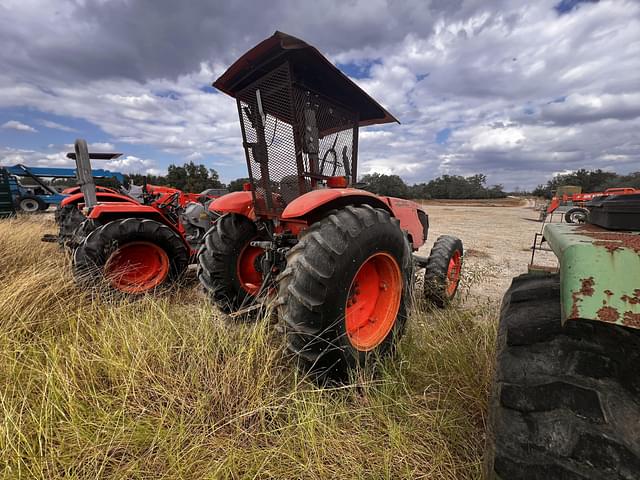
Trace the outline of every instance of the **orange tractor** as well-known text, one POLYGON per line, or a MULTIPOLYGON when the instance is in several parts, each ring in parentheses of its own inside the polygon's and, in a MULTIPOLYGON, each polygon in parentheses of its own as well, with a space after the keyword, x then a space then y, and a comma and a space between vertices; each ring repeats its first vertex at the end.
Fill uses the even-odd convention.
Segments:
POLYGON ((413 253, 426 242, 429 216, 413 201, 377 195, 354 187, 357 177, 358 127, 398 121, 311 45, 279 31, 240 57, 213 85, 236 100, 250 181, 244 191, 231 193, 214 200, 208 208, 222 215, 207 233, 198 255, 198 275, 212 301, 232 316, 263 306, 266 299, 275 299, 276 312, 286 331, 288 347, 305 370, 324 377, 344 376, 350 369, 388 353, 402 333, 418 269, 425 268, 423 296, 443 307, 456 293, 461 274, 463 247, 460 239, 444 235, 437 240, 428 259, 413 253))
POLYGON ((60 234, 46 236, 43 240, 61 242, 73 251, 73 268, 78 282, 85 287, 106 286, 117 293, 138 295, 168 286, 185 272, 189 264, 194 261, 205 234, 218 215, 208 210, 203 201, 209 198, 208 194, 189 194, 173 188, 143 185, 137 198, 112 191, 97 190, 91 172, 90 159, 109 154, 88 153, 86 141, 79 139, 75 145, 75 152, 69 156, 76 160, 76 170, 80 191, 70 195, 71 203, 62 207, 68 210, 63 218, 59 216, 60 234))
POLYGON ((581 187, 571 186, 560 186, 552 199, 543 209, 540 214, 540 221, 544 221, 548 218, 551 218, 555 212, 563 213, 564 219, 567 223, 586 223, 589 211, 586 204, 597 197, 603 197, 639 194, 640 190, 629 187, 620 187, 610 188, 600 192, 582 193, 581 187))

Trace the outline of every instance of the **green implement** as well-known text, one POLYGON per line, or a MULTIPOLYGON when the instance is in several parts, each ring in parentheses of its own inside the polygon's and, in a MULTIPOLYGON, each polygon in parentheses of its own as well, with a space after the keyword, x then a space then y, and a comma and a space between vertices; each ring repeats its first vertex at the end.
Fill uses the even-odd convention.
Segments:
POLYGON ((601 321, 640 329, 640 232, 611 231, 589 224, 580 225, 566 224, 546 224, 543 233, 543 237, 558 258, 560 266, 560 279, 561 311, 563 324, 567 319, 584 319, 601 321))

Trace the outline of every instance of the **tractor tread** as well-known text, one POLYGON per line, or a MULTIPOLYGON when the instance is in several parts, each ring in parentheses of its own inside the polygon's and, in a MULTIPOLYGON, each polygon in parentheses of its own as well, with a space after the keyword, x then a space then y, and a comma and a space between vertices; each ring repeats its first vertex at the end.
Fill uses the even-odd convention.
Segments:
MULTIPOLYGON (((353 270, 355 262, 355 252, 359 253, 365 244, 370 250, 376 242, 384 242, 400 259, 401 266, 406 274, 410 269, 410 253, 408 243, 396 219, 392 218, 387 211, 366 206, 350 206, 329 212, 326 216, 301 233, 297 244, 287 252, 287 267, 278 277, 278 297, 276 303, 279 316, 285 327, 288 351, 296 357, 300 367, 320 379, 340 379, 350 367, 364 364, 366 356, 363 352, 355 353, 344 331, 344 298, 350 286, 344 273, 349 269, 353 270)), ((378 355, 389 351, 393 341, 401 335, 406 319, 406 297, 404 293, 400 311, 392 333, 378 348, 378 355)), ((408 290, 408 274, 404 291, 408 290)))
POLYGON ((250 219, 238 214, 227 214, 220 217, 205 235, 203 244, 198 253, 198 277, 210 299, 225 313, 231 313, 237 310, 249 296, 239 285, 236 279, 235 263, 242 248, 257 235, 256 225, 250 219))
POLYGON ((448 235, 441 235, 435 242, 430 252, 425 270, 424 281, 424 292, 427 300, 438 307, 442 308, 446 306, 450 300, 446 294, 446 280, 449 263, 450 258, 455 250, 460 250, 461 254, 464 253, 462 241, 456 237, 448 235))
POLYGON ((158 244, 167 252, 170 260, 169 281, 176 281, 186 270, 189 263, 189 252, 182 238, 169 227, 154 220, 139 218, 130 218, 114 220, 94 229, 75 250, 73 257, 73 266, 76 279, 82 286, 89 287, 99 286, 104 278, 99 273, 109 257, 118 245, 133 241, 148 241, 158 244))
POLYGON ((503 301, 498 336, 496 368, 490 401, 490 421, 485 458, 486 478, 516 478, 526 480, 549 478, 586 479, 636 479, 640 468, 640 439, 637 434, 640 427, 640 375, 637 370, 640 353, 640 333, 621 326, 586 320, 571 320, 561 325, 559 275, 525 275, 515 278, 503 301))

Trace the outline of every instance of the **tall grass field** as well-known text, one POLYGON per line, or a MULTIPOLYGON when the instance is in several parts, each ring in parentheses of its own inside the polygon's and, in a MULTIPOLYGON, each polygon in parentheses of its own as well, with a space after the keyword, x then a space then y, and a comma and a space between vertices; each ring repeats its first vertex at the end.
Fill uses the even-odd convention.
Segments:
POLYGON ((73 282, 69 258, 54 244, 40 242, 42 234, 55 232, 54 222, 47 214, 0 221, 0 478, 217 479, 333 479, 386 478, 479 479, 498 305, 492 304, 433 312, 415 309, 396 355, 386 360, 375 374, 362 372, 349 385, 320 387, 303 377, 285 352, 283 335, 267 319, 245 324, 227 319, 208 303, 193 275, 172 292, 131 301, 110 299, 78 288, 73 282))

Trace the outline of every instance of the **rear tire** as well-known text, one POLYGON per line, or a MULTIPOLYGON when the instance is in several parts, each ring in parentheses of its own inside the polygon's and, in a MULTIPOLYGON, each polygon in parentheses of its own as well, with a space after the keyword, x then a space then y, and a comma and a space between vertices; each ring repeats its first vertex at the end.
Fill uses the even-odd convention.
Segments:
POLYGON ((94 287, 106 284, 114 291, 126 294, 141 294, 166 287, 181 276, 189 265, 189 252, 181 237, 166 225, 150 219, 127 218, 112 221, 92 231, 75 251, 73 258, 74 273, 79 284, 88 287, 94 287), (114 261, 123 262, 122 253, 127 249, 132 249, 131 244, 137 244, 139 249, 146 249, 155 260, 159 256, 159 263, 167 262, 159 267, 160 271, 156 277, 146 279, 140 274, 141 284, 137 286, 124 275, 119 274, 118 278, 109 278, 107 270, 114 261))
POLYGON ((47 209, 48 205, 38 197, 33 195, 24 195, 19 198, 17 203, 20 210, 25 213, 34 213, 38 211, 42 211, 47 209))
POLYGON ((287 266, 278 279, 278 313, 285 326, 288 350, 296 356, 300 367, 320 379, 344 380, 349 370, 366 364, 390 352, 404 329, 411 271, 411 258, 409 244, 396 219, 384 210, 366 206, 350 207, 333 212, 301 233, 299 241, 287 254, 287 266), (357 284, 365 267, 371 273, 361 279, 372 278, 380 285, 357 284), (368 322, 355 327, 358 317, 354 308, 367 312, 368 322))
POLYGON ((231 313, 244 306, 250 306, 261 285, 262 275, 256 270, 251 269, 260 253, 259 249, 249 246, 250 242, 257 239, 258 234, 255 223, 245 216, 237 214, 227 214, 217 220, 205 236, 203 244, 198 253, 198 276, 210 298, 224 313, 231 313))
POLYGON ((432 248, 428 259, 424 277, 424 292, 426 300, 440 308, 446 307, 454 298, 458 288, 461 277, 462 262, 464 253, 462 241, 454 236, 444 235, 437 239, 432 248))
POLYGON ((515 278, 503 301, 498 337, 496 369, 489 409, 489 428, 485 464, 487 478, 531 480, 552 478, 565 479, 637 479, 640 471, 640 376, 637 368, 640 358, 640 332, 620 326, 585 320, 570 320, 561 325, 559 275, 525 275, 515 278))
POLYGON ((578 224, 585 223, 587 219, 588 214, 588 210, 583 208, 573 208, 567 211, 564 217, 566 223, 573 223, 578 224))

